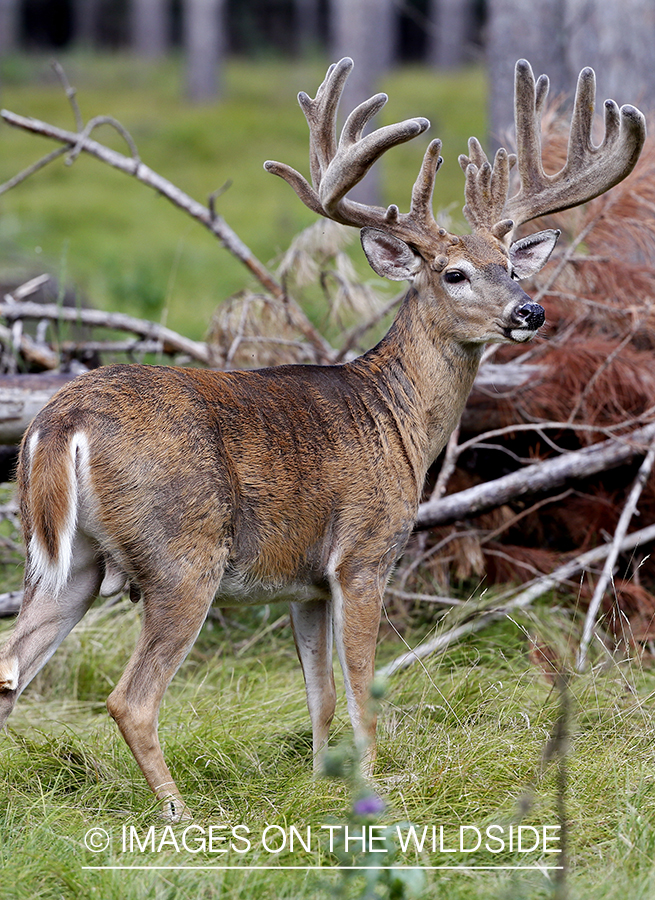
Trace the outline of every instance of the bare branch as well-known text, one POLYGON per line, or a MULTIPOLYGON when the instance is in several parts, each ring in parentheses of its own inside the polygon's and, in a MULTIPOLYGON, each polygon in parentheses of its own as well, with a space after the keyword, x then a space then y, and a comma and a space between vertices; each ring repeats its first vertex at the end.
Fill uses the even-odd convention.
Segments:
POLYGON ((63 87, 72 109, 78 132, 82 131, 84 126, 83 119, 76 97, 76 90, 71 86, 64 69, 59 62, 55 60, 52 64, 53 69, 57 75, 63 87))
POLYGON ((166 327, 150 321, 138 319, 121 313, 112 313, 91 309, 78 309, 67 307, 61 307, 55 304, 41 304, 29 301, 20 303, 0 303, 0 315, 10 321, 23 318, 36 319, 50 319, 54 321, 65 321, 94 326, 100 326, 116 330, 132 332, 148 339, 157 340, 168 353, 168 348, 183 353, 200 362, 208 363, 208 351, 205 343, 191 340, 166 327))
MULTIPOLYGON (((432 654, 445 652, 448 648, 470 634, 480 631, 492 622, 504 618, 512 611, 528 607, 535 599, 566 581, 579 571, 583 571, 606 557, 611 551, 613 545, 607 544, 582 554, 549 574, 533 580, 528 586, 522 589, 503 605, 498 606, 498 601, 503 597, 495 598, 493 608, 477 611, 475 617, 439 634, 433 639, 417 647, 402 654, 380 669, 376 674, 380 676, 387 677, 432 654)), ((619 548, 622 553, 655 540, 655 525, 651 525, 624 537, 619 548)))
POLYGON ((60 156, 67 152, 68 147, 62 147, 55 150, 45 156, 12 178, 0 185, 0 195, 10 190, 60 156))
POLYGON ((402 600, 413 602, 419 602, 448 607, 459 606, 464 605, 464 601, 447 596, 439 596, 430 594, 414 593, 404 591, 390 586, 386 586, 385 593, 402 600))
POLYGON ((655 437, 655 424, 651 424, 622 436, 531 465, 505 476, 435 500, 430 500, 420 505, 417 520, 417 529, 436 526, 475 516, 515 498, 558 486, 570 479, 587 477, 598 472, 617 467, 646 452, 646 448, 655 437))
POLYGON ((122 125, 109 117, 101 117, 91 120, 83 131, 74 133, 40 121, 3 110, 0 114, 8 124, 35 134, 39 134, 67 145, 62 150, 50 155, 8 183, 5 190, 18 183, 62 153, 71 150, 71 161, 83 151, 133 177, 159 193, 199 222, 218 238, 226 250, 236 257, 264 287, 273 297, 285 303, 290 318, 295 326, 315 349, 319 362, 331 362, 335 356, 335 351, 311 323, 297 303, 287 295, 283 287, 214 209, 203 206, 165 178, 152 170, 140 160, 133 141, 122 125), (132 156, 125 156, 90 138, 88 132, 100 122, 108 122, 118 129, 130 146, 132 156))
POLYGON ((458 425, 452 433, 446 446, 444 459, 434 487, 430 496, 430 501, 436 501, 445 494, 448 482, 456 467, 457 460, 461 452, 458 445, 460 433, 460 425, 458 425))
POLYGON ((655 459, 655 440, 653 440, 646 456, 641 465, 620 516, 601 575, 597 584, 587 612, 576 664, 578 671, 582 671, 586 668, 587 652, 601 602, 612 577, 615 565, 630 522, 635 512, 639 498, 652 470, 655 459))
POLYGON ((72 165, 84 148, 84 142, 90 135, 95 128, 104 125, 109 125, 115 129, 126 142, 130 150, 132 159, 135 165, 135 170, 141 162, 137 147, 135 142, 128 130, 117 120, 113 117, 104 115, 95 117, 91 119, 80 133, 79 140, 68 156, 67 165, 72 165))
POLYGON ((167 198, 170 202, 186 212, 210 230, 232 254, 238 258, 264 286, 268 290, 280 300, 283 296, 283 289, 271 273, 257 260, 249 249, 219 215, 212 216, 209 210, 166 179, 133 157, 128 157, 103 145, 84 134, 71 132, 38 120, 18 115, 3 109, 0 115, 8 124, 35 134, 39 134, 67 145, 68 149, 87 152, 101 161, 130 175, 167 198))
POLYGON ((28 362, 33 363, 45 369, 51 370, 57 368, 61 362, 59 354, 46 345, 36 341, 28 335, 22 333, 15 335, 12 330, 0 324, 0 342, 20 355, 28 362))

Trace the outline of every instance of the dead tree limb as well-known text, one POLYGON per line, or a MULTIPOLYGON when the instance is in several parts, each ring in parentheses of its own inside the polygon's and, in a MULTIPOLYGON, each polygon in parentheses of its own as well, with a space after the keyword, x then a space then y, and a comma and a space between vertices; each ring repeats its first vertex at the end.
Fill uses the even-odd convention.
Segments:
MULTIPOLYGON (((274 277, 219 215, 212 216, 210 210, 192 198, 168 180, 151 169, 139 159, 138 155, 126 156, 90 138, 85 129, 81 132, 72 132, 38 120, 2 110, 0 114, 7 124, 60 142, 77 155, 83 151, 131 176, 159 193, 210 230, 220 241, 224 247, 243 263, 268 291, 279 299, 283 298, 283 289, 274 277)), ((99 124, 93 119, 90 125, 99 124)))
POLYGON ((9 375, 0 377, 0 445, 18 444, 32 419, 58 389, 73 378, 71 374, 50 373, 46 375, 9 375))
POLYGON ((420 505, 416 526, 419 530, 470 518, 517 498, 559 486, 571 479, 585 478, 602 471, 618 467, 647 452, 649 444, 655 437, 655 424, 650 424, 624 435, 575 451, 531 465, 500 478, 467 489, 454 494, 428 501, 420 505))
POLYGON ((6 593, 0 594, 0 617, 7 617, 16 615, 19 612, 23 597, 23 591, 19 590, 6 593))
POLYGON ((120 313, 108 313, 100 310, 65 307, 55 304, 43 304, 28 301, 15 303, 0 303, 0 316, 10 321, 21 319, 50 319, 54 321, 64 321, 92 326, 100 326, 119 331, 127 331, 148 339, 158 341, 166 352, 174 351, 183 353, 195 360, 207 364, 208 360, 208 351, 205 343, 191 340, 166 327, 151 321, 139 319, 120 313))
POLYGON ((60 356, 48 346, 37 341, 22 332, 16 335, 8 327, 0 325, 0 342, 13 353, 20 356, 29 363, 33 363, 42 368, 48 370, 56 369, 60 362, 60 356))

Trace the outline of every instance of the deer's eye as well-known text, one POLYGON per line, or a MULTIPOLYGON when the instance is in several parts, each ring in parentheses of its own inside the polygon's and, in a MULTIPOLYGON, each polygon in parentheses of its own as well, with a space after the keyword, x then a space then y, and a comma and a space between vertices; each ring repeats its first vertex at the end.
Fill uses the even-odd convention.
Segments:
POLYGON ((444 275, 444 279, 447 283, 452 284, 458 284, 463 282, 467 280, 466 276, 463 272, 459 270, 454 269, 447 271, 444 275))

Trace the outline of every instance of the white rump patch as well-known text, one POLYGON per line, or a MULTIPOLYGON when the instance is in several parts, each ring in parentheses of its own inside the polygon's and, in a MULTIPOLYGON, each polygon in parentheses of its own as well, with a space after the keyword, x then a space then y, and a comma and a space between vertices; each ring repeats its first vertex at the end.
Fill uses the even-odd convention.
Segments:
MULTIPOLYGON (((53 560, 39 540, 36 531, 30 541, 30 577, 39 581, 43 589, 57 596, 67 583, 71 570, 73 558, 73 544, 77 527, 79 506, 79 484, 87 481, 90 470, 89 462, 90 458, 88 440, 85 433, 79 431, 71 439, 61 475, 66 491, 66 508, 61 529, 58 535, 58 556, 53 560)), ((37 446, 38 432, 30 440, 30 466, 37 446)))

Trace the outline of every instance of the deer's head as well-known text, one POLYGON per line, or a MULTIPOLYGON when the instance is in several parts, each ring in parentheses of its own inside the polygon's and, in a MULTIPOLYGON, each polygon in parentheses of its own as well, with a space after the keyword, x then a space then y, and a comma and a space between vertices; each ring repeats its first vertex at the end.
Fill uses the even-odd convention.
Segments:
POLYGON ((347 58, 331 66, 314 100, 302 91, 298 98, 310 127, 310 164, 312 184, 288 165, 269 161, 264 167, 289 182, 303 202, 317 213, 341 223, 360 227, 363 248, 375 273, 393 280, 408 280, 415 286, 424 319, 462 343, 521 342, 531 339, 544 322, 544 310, 521 289, 517 282, 538 272, 550 256, 560 233, 550 229, 513 241, 514 230, 531 219, 583 203, 614 186, 634 168, 645 139, 645 119, 632 105, 620 108, 610 99, 605 104, 605 138, 598 147, 590 141, 596 85, 593 70, 586 68, 579 75, 566 163, 560 172, 550 176, 543 171, 540 144, 541 117, 549 87, 546 75, 535 81, 531 66, 523 59, 516 64, 515 95, 516 155, 499 148, 491 165, 477 138, 469 139, 469 156, 459 156, 466 177, 464 214, 473 232, 462 236, 449 233, 436 222, 431 208, 435 177, 442 163, 440 140, 430 142, 413 189, 409 213, 400 213, 395 203, 386 209, 354 202, 346 195, 386 150, 420 135, 430 126, 426 118, 415 118, 381 128, 363 136, 365 126, 387 101, 386 94, 378 94, 358 106, 348 117, 337 142, 336 113, 345 82, 354 62, 347 58), (510 171, 516 164, 519 177, 519 191, 509 197, 510 171))

